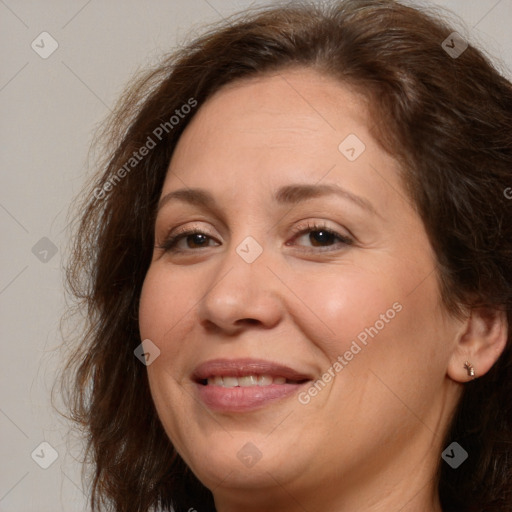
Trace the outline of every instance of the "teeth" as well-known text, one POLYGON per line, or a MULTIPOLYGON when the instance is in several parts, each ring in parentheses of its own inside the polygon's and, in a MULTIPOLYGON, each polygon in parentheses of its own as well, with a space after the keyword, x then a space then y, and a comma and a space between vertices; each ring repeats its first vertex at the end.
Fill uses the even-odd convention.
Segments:
POLYGON ((216 376, 207 380, 207 385, 214 385, 228 388, 237 387, 262 386, 268 386, 272 384, 286 384, 286 378, 282 377, 273 377, 269 375, 248 375, 240 377, 224 376, 216 376))
POLYGON ((239 386, 243 387, 248 386, 253 386, 257 385, 257 377, 253 375, 248 375, 250 376, 245 376, 238 378, 238 380, 239 386))
POLYGON ((223 381, 223 386, 228 388, 235 387, 239 385, 238 378, 234 377, 222 377, 223 381))
POLYGON ((258 378, 258 386, 267 386, 273 383, 273 379, 271 376, 267 375, 260 375, 258 378))

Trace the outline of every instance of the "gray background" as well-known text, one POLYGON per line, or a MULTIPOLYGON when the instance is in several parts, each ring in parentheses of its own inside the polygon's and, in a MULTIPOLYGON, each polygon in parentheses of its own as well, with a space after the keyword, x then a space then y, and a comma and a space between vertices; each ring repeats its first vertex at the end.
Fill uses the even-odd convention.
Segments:
MULTIPOLYGON (((66 228, 69 204, 82 185, 87 174, 86 158, 94 130, 105 117, 133 73, 199 31, 203 24, 215 21, 247 6, 268 3, 237 0, 154 0, 147 2, 131 0, 47 0, 0 0, 0 31, 2 64, 0 74, 1 185, 0 190, 0 224, 2 236, 0 255, 0 322, 2 339, 0 417, 1 446, 0 511, 37 512, 88 510, 80 476, 80 465, 73 459, 81 447, 77 441, 66 437, 67 425, 51 408, 50 391, 57 368, 61 366, 59 322, 65 307, 62 269, 70 239, 66 228), (46 59, 41 58, 30 45, 44 30, 58 42, 58 49, 46 59), (48 442, 59 455, 48 469, 41 468, 30 455, 44 441, 48 442), (48 241, 39 241, 46 236, 58 251, 53 256, 48 241)), ((438 0, 422 4, 444 6, 458 14, 466 25, 460 32, 496 58, 501 69, 509 75, 512 68, 512 0, 438 0)), ((34 459, 42 463, 50 461, 51 450, 43 446, 35 452, 34 459)))

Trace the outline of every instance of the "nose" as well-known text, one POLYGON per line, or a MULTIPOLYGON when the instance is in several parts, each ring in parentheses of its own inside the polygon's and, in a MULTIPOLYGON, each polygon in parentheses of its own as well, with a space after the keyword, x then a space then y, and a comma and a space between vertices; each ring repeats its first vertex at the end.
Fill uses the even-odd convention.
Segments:
POLYGON ((283 283, 275 276, 276 272, 270 270, 268 265, 269 261, 264 252, 251 264, 246 261, 232 248, 212 274, 212 279, 207 282, 204 295, 198 306, 198 314, 202 325, 211 332, 221 332, 227 335, 234 335, 250 326, 255 326, 261 328, 272 328, 279 324, 283 316, 283 283))

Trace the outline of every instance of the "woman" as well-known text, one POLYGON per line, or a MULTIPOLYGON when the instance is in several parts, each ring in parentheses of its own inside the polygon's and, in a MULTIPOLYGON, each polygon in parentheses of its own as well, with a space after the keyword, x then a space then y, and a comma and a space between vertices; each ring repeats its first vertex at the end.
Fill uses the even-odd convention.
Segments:
POLYGON ((244 511, 512 511, 512 501, 511 312, 512 268, 512 203, 506 191, 512 182, 512 86, 482 55, 442 21, 390 0, 350 0, 323 6, 290 6, 269 8, 212 30, 141 78, 123 99, 105 132, 112 147, 80 211, 81 222, 69 275, 74 292, 88 309, 89 326, 68 368, 76 378, 71 404, 74 419, 86 429, 94 472, 91 502, 94 510, 145 511, 151 510, 244 511))

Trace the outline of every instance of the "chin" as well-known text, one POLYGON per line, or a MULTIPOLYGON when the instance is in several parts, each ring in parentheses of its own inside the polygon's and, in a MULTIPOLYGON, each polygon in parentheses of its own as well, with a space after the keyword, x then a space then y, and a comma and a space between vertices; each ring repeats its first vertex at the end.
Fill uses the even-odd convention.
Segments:
MULTIPOLYGON (((186 459, 187 464, 202 483, 210 489, 222 486, 244 489, 260 489, 276 483, 269 475, 273 476, 279 481, 285 481, 292 477, 293 468, 287 466, 293 459, 289 457, 283 457, 283 453, 277 453, 274 449, 262 447, 258 448, 255 443, 246 439, 250 436, 235 433, 228 441, 224 436, 223 442, 208 441, 206 446, 201 447, 201 443, 195 444, 197 451, 196 455, 186 459), (212 449, 212 444, 218 447, 212 449)), ((286 452, 294 453, 291 449, 286 452)))

